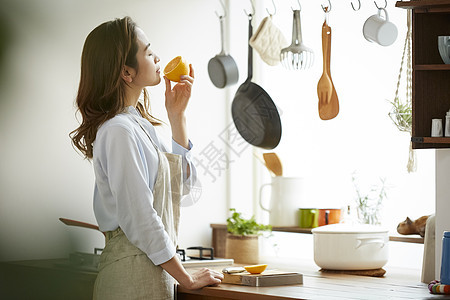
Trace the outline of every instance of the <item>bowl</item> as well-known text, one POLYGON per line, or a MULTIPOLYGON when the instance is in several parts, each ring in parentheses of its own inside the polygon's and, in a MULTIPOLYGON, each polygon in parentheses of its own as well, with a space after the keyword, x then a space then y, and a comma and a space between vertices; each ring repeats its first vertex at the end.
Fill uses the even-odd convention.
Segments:
POLYGON ((450 36, 438 36, 438 47, 440 55, 445 64, 450 64, 450 36))

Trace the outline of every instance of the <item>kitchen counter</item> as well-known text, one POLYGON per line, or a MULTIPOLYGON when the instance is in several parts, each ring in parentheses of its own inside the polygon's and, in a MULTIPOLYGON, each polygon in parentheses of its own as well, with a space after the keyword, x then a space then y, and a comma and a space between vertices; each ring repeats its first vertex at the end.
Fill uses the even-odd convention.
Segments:
MULTIPOLYGON (((247 300, 258 299, 266 300, 283 299, 386 299, 450 299, 450 296, 430 294, 426 284, 420 282, 420 270, 401 269, 385 267, 386 273, 384 277, 373 277, 326 273, 322 273, 316 265, 308 261, 275 260, 269 258, 261 260, 268 263, 271 270, 275 267, 280 270, 301 272, 304 276, 302 285, 291 285, 271 287, 252 287, 227 284, 222 284, 217 287, 206 287, 202 289, 191 291, 179 286, 177 288, 177 300, 188 299, 243 299, 247 300)), ((198 269, 190 268, 188 272, 194 272, 198 269)))
MULTIPOLYGON (((402 269, 385 266, 386 274, 381 278, 325 273, 321 273, 313 261, 307 260, 266 257, 261 257, 260 261, 269 264, 268 269, 274 269, 299 272, 303 274, 303 285, 296 285, 269 287, 253 287, 225 284, 215 287, 206 287, 202 289, 193 291, 177 286, 177 299, 215 299, 243 299, 247 300, 258 299, 266 300, 283 299, 385 299, 389 298, 400 299, 450 299, 450 296, 433 295, 428 292, 427 285, 420 282, 420 270, 412 269, 402 269)), ((0 262, 0 299, 92 299, 92 291, 94 282, 97 275, 96 272, 78 270, 61 267, 68 259, 55 259, 53 260, 40 260, 13 262, 0 262)), ((187 268, 188 272, 194 273, 199 267, 187 268)), ((224 266, 214 268, 220 271, 224 266)))

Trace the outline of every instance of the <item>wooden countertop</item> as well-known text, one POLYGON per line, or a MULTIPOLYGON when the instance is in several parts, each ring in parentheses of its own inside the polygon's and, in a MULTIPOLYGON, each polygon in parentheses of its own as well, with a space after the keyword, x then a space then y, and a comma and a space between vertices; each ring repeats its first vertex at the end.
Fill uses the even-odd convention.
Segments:
MULTIPOLYGON (((313 262, 296 260, 297 261, 288 261, 284 260, 268 260, 269 268, 276 268, 281 270, 301 272, 304 276, 304 284, 270 287, 252 287, 227 284, 222 284, 217 287, 206 287, 202 289, 191 291, 179 286, 177 292, 177 299, 243 299, 247 300, 260 299, 264 300, 285 299, 385 299, 450 299, 450 296, 430 294, 425 283, 420 283, 420 270, 403 269, 384 267, 386 273, 384 278, 326 273, 321 273, 318 268, 313 262)), ((189 272, 194 272, 198 269, 188 269, 189 272)))
MULTIPOLYGON (((191 291, 178 286, 177 293, 177 300, 192 299, 215 299, 241 299, 248 300, 259 299, 264 300, 287 299, 416 299, 450 299, 450 296, 434 295, 429 293, 426 284, 420 282, 421 271, 416 269, 402 269, 385 266, 386 274, 383 278, 324 273, 319 272, 319 268, 310 260, 265 257, 261 257, 260 261, 268 264, 268 268, 302 273, 304 283, 300 285, 295 285, 271 287, 253 287, 225 284, 215 287, 206 287, 202 289, 191 291)), ((56 266, 64 262, 68 259, 15 262, 0 262, 0 285, 5 284, 0 291, 0 299, 34 299, 91 299, 96 272, 78 271, 56 266), (7 297, 7 295, 14 295, 14 297, 7 297)), ((200 268, 187 268, 188 272, 194 272, 200 268)), ((222 266, 215 269, 220 271, 222 266)))

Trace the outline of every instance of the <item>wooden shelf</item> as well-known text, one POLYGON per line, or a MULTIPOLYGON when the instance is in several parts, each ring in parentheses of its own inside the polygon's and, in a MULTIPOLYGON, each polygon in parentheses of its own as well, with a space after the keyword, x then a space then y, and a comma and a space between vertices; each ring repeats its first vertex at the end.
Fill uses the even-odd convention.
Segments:
MULTIPOLYGON (((271 231, 285 232, 298 233, 302 233, 311 234, 311 228, 302 228, 295 226, 273 226, 271 231)), ((216 229, 227 230, 227 225, 225 224, 210 224, 210 226, 212 229, 216 229)))
POLYGON ((449 70, 450 72, 450 64, 431 64, 427 65, 415 65, 414 68, 415 71, 438 71, 449 70))
POLYGON ((415 143, 436 144, 449 144, 450 146, 450 137, 411 137, 411 141, 415 143))
MULTIPOLYGON (((209 224, 212 229, 212 247, 214 248, 215 256, 220 257, 225 257, 225 247, 227 232, 227 224, 209 224)), ((402 242, 424 244, 424 239, 418 235, 407 236, 403 235, 390 235, 389 238, 390 241, 402 242)), ((290 227, 272 227, 272 231, 293 233, 312 234, 311 229, 309 228, 302 228, 295 226, 290 227)))
POLYGON ((446 0, 414 0, 410 1, 397 1, 395 6, 400 8, 409 9, 415 9, 416 12, 421 13, 446 13, 450 12, 450 1, 446 0))
POLYGON ((412 14, 412 63, 413 67, 412 80, 412 136, 411 140, 413 149, 425 149, 450 148, 450 138, 433 138, 429 137, 431 130, 431 119, 441 119, 445 120, 445 116, 450 107, 450 64, 444 64, 438 50, 438 36, 446 35, 450 34, 449 30, 450 26, 450 0, 412 0, 410 1, 396 1, 396 7, 410 9, 412 14))
POLYGON ((419 235, 404 236, 400 235, 390 235, 389 237, 389 241, 404 242, 411 243, 424 244, 424 238, 419 235))

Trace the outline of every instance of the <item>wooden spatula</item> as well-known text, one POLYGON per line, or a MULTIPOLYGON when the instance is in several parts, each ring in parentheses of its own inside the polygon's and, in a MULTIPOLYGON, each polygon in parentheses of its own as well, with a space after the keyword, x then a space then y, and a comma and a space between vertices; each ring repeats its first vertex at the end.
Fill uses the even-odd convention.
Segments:
POLYGON ((281 162, 277 154, 272 152, 273 153, 263 153, 263 157, 267 167, 270 170, 276 175, 274 176, 282 176, 283 174, 283 170, 281 162))
POLYGON ((319 115, 322 120, 327 120, 332 119, 338 115, 339 111, 339 104, 337 94, 333 83, 331 78, 330 65, 331 43, 331 29, 325 21, 322 27, 322 39, 323 61, 323 73, 318 83, 317 89, 319 101, 318 104, 319 115))
MULTIPOLYGON (((74 220, 63 218, 59 218, 60 221, 69 226, 73 226, 80 227, 88 228, 100 231, 98 226, 96 225, 87 223, 74 220)), ((102 232, 104 235, 106 234, 102 232)))

